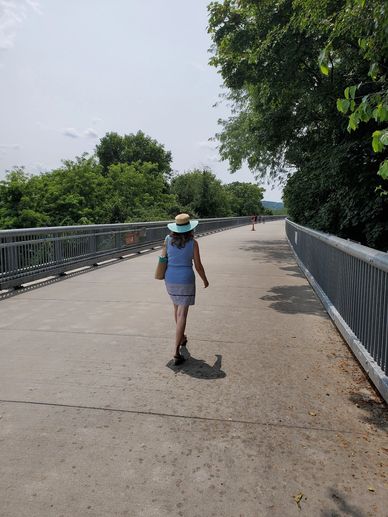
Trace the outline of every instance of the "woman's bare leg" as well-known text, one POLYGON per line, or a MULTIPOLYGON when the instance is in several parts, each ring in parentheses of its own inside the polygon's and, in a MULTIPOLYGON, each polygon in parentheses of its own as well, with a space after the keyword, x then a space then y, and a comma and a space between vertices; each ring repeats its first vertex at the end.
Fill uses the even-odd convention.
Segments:
POLYGON ((183 338, 186 326, 188 312, 189 306, 177 306, 176 315, 177 313, 176 328, 175 355, 179 355, 179 349, 180 345, 183 340, 183 338))
MULTIPOLYGON (((175 322, 177 325, 178 319, 178 305, 174 304, 173 303, 174 311, 174 316, 175 322)), ((186 341, 186 336, 184 333, 181 340, 181 343, 185 341, 186 341)))

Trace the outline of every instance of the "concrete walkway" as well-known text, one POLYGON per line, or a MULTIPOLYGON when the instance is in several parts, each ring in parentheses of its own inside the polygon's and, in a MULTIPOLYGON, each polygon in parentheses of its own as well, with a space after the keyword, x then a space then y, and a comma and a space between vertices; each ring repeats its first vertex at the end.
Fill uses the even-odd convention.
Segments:
POLYGON ((200 249, 211 286, 205 291, 198 282, 197 306, 190 308, 188 330, 190 359, 180 368, 170 366, 173 339, 172 308, 161 281, 152 280, 157 254, 145 255, 0 301, 0 517, 93 516, 167 517, 350 516, 388 516, 388 448, 386 407, 375 393, 298 269, 285 240, 282 221, 258 225, 255 233, 244 227, 201 238, 200 249))

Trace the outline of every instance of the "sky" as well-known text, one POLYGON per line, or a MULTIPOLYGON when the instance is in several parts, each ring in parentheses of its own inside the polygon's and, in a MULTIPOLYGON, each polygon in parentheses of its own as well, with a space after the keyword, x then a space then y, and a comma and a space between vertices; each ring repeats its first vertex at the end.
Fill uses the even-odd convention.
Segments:
MULTIPOLYGON (((4 178, 6 171, 14 166, 25 166, 27 171, 34 174, 60 166, 62 160, 93 152, 100 138, 112 130, 122 135, 142 131, 164 145, 172 153, 174 170, 180 173, 196 168, 208 167, 225 183, 236 181, 255 182, 254 176, 246 167, 232 175, 228 170, 228 162, 219 160, 216 141, 209 141, 219 129, 218 119, 229 116, 227 105, 219 104, 223 78, 208 64, 211 41, 207 31, 207 5, 210 0, 0 0, 0 180, 4 178)), ((281 187, 260 183, 265 189, 264 200, 281 201, 281 187)))

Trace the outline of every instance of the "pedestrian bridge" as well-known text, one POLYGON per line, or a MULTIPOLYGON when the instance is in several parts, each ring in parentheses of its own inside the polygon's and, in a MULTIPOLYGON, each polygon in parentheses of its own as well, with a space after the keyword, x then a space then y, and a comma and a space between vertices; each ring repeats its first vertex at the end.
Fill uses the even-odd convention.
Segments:
POLYGON ((180 367, 171 366, 174 332, 172 306, 162 283, 153 279, 157 253, 146 253, 39 287, 33 287, 0 302, 0 514, 8 517, 37 516, 233 516, 386 516, 388 480, 386 476, 388 418, 383 400, 376 392, 298 266, 286 238, 284 220, 257 225, 255 233, 246 225, 202 237, 198 243, 210 285, 205 291, 198 281, 196 306, 189 308, 187 361, 180 367))

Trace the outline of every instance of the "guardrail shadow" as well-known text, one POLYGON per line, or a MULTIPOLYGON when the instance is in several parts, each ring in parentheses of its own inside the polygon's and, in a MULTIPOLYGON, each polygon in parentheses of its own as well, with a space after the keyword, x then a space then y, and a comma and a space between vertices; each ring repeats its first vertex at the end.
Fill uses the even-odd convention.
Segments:
POLYGON ((259 241, 254 243, 250 242, 240 248, 241 250, 254 253, 256 255, 251 259, 264 263, 271 262, 277 264, 279 268, 291 276, 301 278, 306 278, 296 263, 295 262, 295 258, 289 245, 285 240, 277 240, 275 241, 259 241))
MULTIPOLYGON (((269 307, 281 313, 290 314, 306 314, 315 315, 327 318, 328 317, 315 293, 308 283, 303 285, 285 285, 275 286, 264 296, 259 299, 271 302, 269 307)), ((295 258, 289 245, 285 240, 273 240, 257 241, 253 243, 249 241, 243 246, 240 249, 254 255, 252 259, 264 263, 270 262, 275 264, 290 276, 305 279, 305 277, 295 262, 295 258)))
POLYGON ((279 268, 287 273, 290 277, 291 276, 299 278, 305 278, 305 276, 297 265, 293 266, 289 266, 281 267, 279 268))
POLYGON ((166 366, 176 373, 182 373, 198 379, 212 380, 224 378, 226 377, 226 373, 221 369, 222 361, 222 355, 218 354, 215 354, 216 360, 212 366, 201 359, 194 358, 190 353, 186 346, 186 349, 182 348, 180 353, 185 357, 185 362, 175 367, 173 360, 169 361, 166 366))
POLYGON ((327 318, 329 318, 310 285, 301 285, 291 286, 287 285, 283 286, 275 286, 270 290, 268 294, 259 298, 262 300, 271 302, 269 306, 276 311, 287 314, 304 314, 315 315, 327 318))
POLYGON ((242 246, 239 249, 253 254, 252 260, 264 262, 273 262, 279 264, 285 264, 290 265, 294 263, 295 259, 287 241, 278 239, 280 240, 263 240, 252 242, 253 241, 248 241, 242 246))

